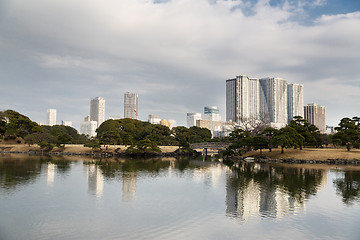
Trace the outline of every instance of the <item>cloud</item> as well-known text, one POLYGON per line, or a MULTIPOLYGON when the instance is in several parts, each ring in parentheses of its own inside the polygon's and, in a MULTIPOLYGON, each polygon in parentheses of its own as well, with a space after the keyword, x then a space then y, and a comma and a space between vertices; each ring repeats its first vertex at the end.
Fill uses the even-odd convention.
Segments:
MULTIPOLYGON (((333 90, 326 87, 321 88, 322 84, 336 84, 337 96, 345 102, 360 102, 359 96, 345 93, 359 82, 360 32, 356 30, 360 24, 360 12, 337 15, 323 15, 310 25, 303 24, 301 16, 306 16, 306 8, 323 6, 327 1, 285 1, 273 6, 268 0, 246 1, 169 0, 165 1, 135 0, 109 0, 105 1, 85 0, 72 1, 68 0, 58 1, 33 0, 28 1, 13 0, 5 1, 0 28, 0 48, 4 50, 0 60, 7 63, 0 75, 1 79, 13 78, 13 82, 7 81, 8 88, 17 88, 27 96, 31 95, 28 87, 23 89, 19 84, 22 78, 32 82, 44 84, 47 88, 38 97, 44 101, 37 107, 47 109, 45 98, 65 96, 73 102, 84 102, 80 100, 102 95, 107 98, 107 107, 113 116, 122 114, 121 100, 125 91, 139 92, 142 118, 153 112, 168 110, 172 118, 177 118, 178 122, 185 124, 185 110, 201 112, 205 105, 218 105, 223 113, 225 112, 225 80, 240 74, 244 74, 254 77, 277 76, 285 78, 290 82, 303 83, 308 92, 305 101, 321 100, 320 104, 330 107, 333 103, 333 90)), ((331 122, 335 122, 347 112, 355 113, 350 106, 333 115, 328 111, 331 122)), ((17 100, 4 93, 0 102, 17 100)), ((81 115, 78 120, 89 113, 71 110, 73 114, 81 115)))

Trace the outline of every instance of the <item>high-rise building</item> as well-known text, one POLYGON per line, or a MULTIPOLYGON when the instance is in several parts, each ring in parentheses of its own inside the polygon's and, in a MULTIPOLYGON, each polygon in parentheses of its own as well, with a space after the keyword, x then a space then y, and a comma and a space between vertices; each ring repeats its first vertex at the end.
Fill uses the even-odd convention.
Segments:
POLYGON ((310 123, 315 125, 320 131, 320 133, 326 133, 326 124, 325 111, 325 107, 323 106, 319 106, 318 104, 314 103, 310 104, 307 105, 309 106, 304 106, 304 119, 308 121, 310 123))
POLYGON ((47 125, 51 126, 56 125, 56 109, 47 109, 47 125))
POLYGON ((226 120, 235 122, 241 124, 248 122, 260 120, 270 124, 272 126, 278 128, 285 126, 289 121, 289 119, 297 115, 303 116, 302 110, 303 98, 303 86, 298 84, 287 84, 286 80, 278 78, 266 78, 256 79, 250 78, 244 75, 240 75, 233 79, 226 80, 226 120), (287 114, 289 110, 291 114, 287 114))
POLYGON ((152 124, 160 124, 161 120, 158 116, 159 115, 151 114, 150 114, 148 118, 148 122, 152 124))
POLYGON ((97 97, 93 99, 91 99, 90 106, 90 121, 96 121, 98 125, 97 126, 97 127, 101 125, 101 123, 105 121, 105 99, 101 97, 97 97))
POLYGON ((221 120, 221 116, 220 116, 218 107, 214 106, 210 106, 212 107, 204 107, 204 120, 215 121, 219 121, 221 120))
POLYGON ((132 93, 126 92, 124 95, 124 118, 138 119, 138 96, 136 93, 132 93))
POLYGON ((304 117, 304 110, 303 105, 304 107, 303 89, 303 85, 297 84, 288 84, 287 88, 288 88, 288 115, 288 124, 295 116, 299 116, 304 117))
POLYGON ((187 113, 187 127, 189 128, 193 126, 196 126, 196 120, 201 120, 201 113, 187 113))
POLYGON ((275 127, 279 128, 282 127, 288 123, 287 104, 287 84, 286 80, 278 78, 263 78, 259 80, 260 84, 260 112, 267 118, 269 118, 270 123, 275 127))
POLYGON ((230 79, 226 81, 226 121, 241 122, 249 119, 254 117, 258 117, 260 110, 259 80, 257 79, 251 79, 244 75, 240 75, 234 79, 230 79))

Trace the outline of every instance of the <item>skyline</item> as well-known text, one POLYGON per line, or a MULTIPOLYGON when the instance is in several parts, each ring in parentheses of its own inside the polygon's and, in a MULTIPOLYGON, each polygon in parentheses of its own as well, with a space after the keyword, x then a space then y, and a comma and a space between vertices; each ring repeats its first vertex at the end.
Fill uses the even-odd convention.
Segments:
POLYGON ((225 120, 225 80, 243 74, 258 78, 262 76, 283 78, 289 82, 304 85, 304 105, 315 103, 326 107, 327 125, 336 126, 343 117, 360 116, 360 72, 360 34, 357 30, 360 25, 360 2, 347 0, 286 1, 278 0, 267 1, 263 0, 255 1, 174 0, 170 1, 131 0, 98 2, 86 0, 53 2, 41 0, 30 0, 25 3, 19 0, 5 0, 0 3, 0 77, 1 85, 0 110, 11 109, 23 113, 36 122, 45 122, 45 110, 51 108, 57 109, 57 119, 62 120, 72 120, 76 127, 89 112, 89 100, 95 96, 102 96, 107 100, 106 117, 118 115, 123 112, 122 91, 139 93, 139 119, 146 120, 148 114, 156 114, 167 119, 175 119, 179 125, 186 125, 186 112, 201 112, 204 106, 219 106, 221 118, 225 120))

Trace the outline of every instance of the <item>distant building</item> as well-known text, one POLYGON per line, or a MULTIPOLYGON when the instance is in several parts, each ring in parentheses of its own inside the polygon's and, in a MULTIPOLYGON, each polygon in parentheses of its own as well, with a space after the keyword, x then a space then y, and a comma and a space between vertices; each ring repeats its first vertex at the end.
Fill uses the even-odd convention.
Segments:
POLYGON ((47 109, 47 125, 51 126, 56 125, 56 109, 47 109))
POLYGON ((197 120, 201 120, 201 113, 187 113, 187 127, 189 128, 193 126, 196 126, 196 122, 197 120))
POLYGON ((152 124, 160 124, 161 120, 158 116, 159 115, 151 114, 148 116, 148 122, 152 124))
POLYGON ((326 133, 326 124, 325 111, 325 107, 323 106, 319 106, 318 104, 314 103, 310 104, 307 105, 309 106, 304 106, 304 119, 308 121, 309 123, 313 124, 319 129, 321 133, 326 133))
POLYGON ((97 127, 101 125, 101 123, 105 121, 105 99, 101 97, 97 97, 93 99, 91 99, 90 106, 90 121, 96 121, 98 125, 97 127))
POLYGON ((303 105, 304 107, 303 89, 303 85, 297 84, 288 84, 287 88, 288 88, 287 92, 288 98, 288 124, 295 116, 299 116, 304 117, 304 110, 303 105))
POLYGON ((84 122, 86 122, 90 121, 90 116, 86 116, 84 119, 84 122))
POLYGON ((230 79, 226 81, 226 121, 240 122, 250 119, 248 118, 258 117, 260 112, 259 79, 251 79, 244 75, 240 75, 234 79, 230 79))
POLYGON ((276 128, 280 128, 284 126, 296 115, 303 116, 303 85, 297 84, 287 84, 286 80, 279 78, 262 78, 260 79, 250 78, 244 75, 240 75, 233 79, 226 80, 226 121, 231 121, 240 124, 248 122, 246 121, 260 120, 276 128))
POLYGON ((124 118, 138 119, 138 96, 136 93, 132 93, 126 92, 124 95, 124 118))
POLYGON ((176 120, 168 120, 169 124, 170 124, 169 128, 172 129, 172 128, 177 126, 177 124, 176 120))
POLYGON ((67 126, 72 127, 72 122, 70 121, 64 121, 63 119, 62 124, 63 126, 67 126))
POLYGON ((95 137, 96 135, 96 130, 98 125, 96 121, 85 121, 80 124, 80 134, 82 134, 86 135, 90 137, 95 137))
POLYGON ((330 126, 326 125, 326 134, 335 134, 336 132, 335 128, 332 126, 330 126))
POLYGON ((119 120, 122 118, 119 116, 110 116, 109 119, 114 120, 119 120))
POLYGON ((261 88, 260 93, 260 101, 261 103, 260 107, 260 111, 264 116, 268 117, 270 122, 273 127, 280 128, 284 126, 288 123, 287 104, 287 84, 286 80, 279 78, 263 78, 259 80, 261 88))
POLYGON ((212 107, 204 107, 204 120, 215 121, 221 121, 221 116, 220 116, 218 107, 214 106, 210 106, 212 107))

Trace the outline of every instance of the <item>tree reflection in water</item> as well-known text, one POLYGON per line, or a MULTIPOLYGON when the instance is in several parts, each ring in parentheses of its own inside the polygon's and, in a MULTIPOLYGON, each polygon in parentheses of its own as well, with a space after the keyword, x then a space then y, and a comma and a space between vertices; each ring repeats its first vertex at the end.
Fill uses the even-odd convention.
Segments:
POLYGON ((355 201, 359 201, 360 199, 360 171, 348 171, 344 172, 344 178, 338 178, 334 180, 334 186, 335 184, 337 194, 341 195, 342 197, 342 201, 346 204, 350 205, 354 203, 355 201))
POLYGON ((252 216, 259 216, 267 218, 278 218, 295 211, 296 209, 303 208, 307 199, 312 195, 316 194, 324 176, 326 176, 325 170, 315 169, 297 168, 289 166, 240 162, 237 167, 232 167, 232 172, 227 179, 226 211, 228 216, 238 218, 243 221, 247 220, 252 216))

